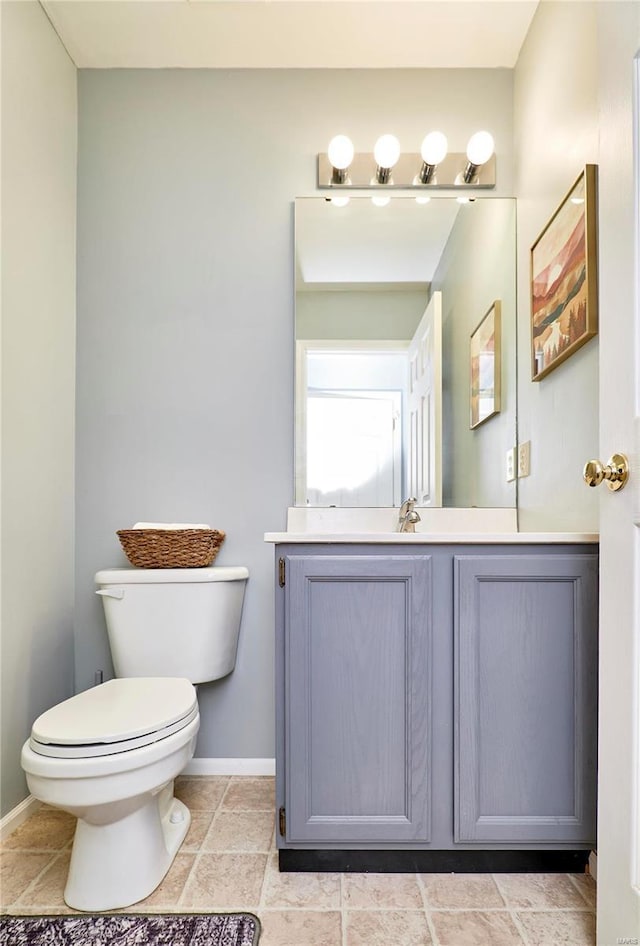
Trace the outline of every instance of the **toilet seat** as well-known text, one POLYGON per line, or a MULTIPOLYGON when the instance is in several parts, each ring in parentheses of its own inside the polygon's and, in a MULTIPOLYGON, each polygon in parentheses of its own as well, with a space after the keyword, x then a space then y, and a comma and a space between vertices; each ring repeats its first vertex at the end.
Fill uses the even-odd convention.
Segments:
POLYGON ((188 680, 180 678, 118 678, 85 691, 59 704, 38 717, 33 726, 29 746, 36 754, 61 759, 86 759, 122 753, 155 743, 183 729, 199 715, 195 689, 188 680))

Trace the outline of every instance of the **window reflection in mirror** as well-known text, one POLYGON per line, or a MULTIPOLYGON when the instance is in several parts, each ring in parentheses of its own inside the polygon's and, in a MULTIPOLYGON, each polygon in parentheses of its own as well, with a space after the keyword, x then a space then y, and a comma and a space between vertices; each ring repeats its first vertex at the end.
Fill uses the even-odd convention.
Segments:
POLYGON ((295 505, 360 507, 397 506, 410 494, 423 506, 515 507, 515 485, 506 481, 504 457, 516 440, 515 200, 504 198, 478 198, 462 205, 453 198, 435 198, 421 205, 411 197, 394 197, 386 207, 375 207, 368 197, 354 197, 342 208, 323 198, 299 198, 295 204, 296 356, 295 505), (470 427, 470 337, 494 301, 501 302, 501 410, 476 429, 470 427))

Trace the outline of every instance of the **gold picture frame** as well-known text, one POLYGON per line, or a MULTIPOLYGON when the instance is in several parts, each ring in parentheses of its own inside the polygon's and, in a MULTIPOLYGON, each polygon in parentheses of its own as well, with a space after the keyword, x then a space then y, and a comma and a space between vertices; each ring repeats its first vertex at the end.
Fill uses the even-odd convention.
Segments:
POLYGON ((540 381, 597 333, 598 304, 597 285, 597 166, 587 164, 531 248, 531 339, 532 381, 540 381))
POLYGON ((499 300, 495 300, 471 335, 470 342, 470 429, 475 429, 501 411, 501 304, 499 300))

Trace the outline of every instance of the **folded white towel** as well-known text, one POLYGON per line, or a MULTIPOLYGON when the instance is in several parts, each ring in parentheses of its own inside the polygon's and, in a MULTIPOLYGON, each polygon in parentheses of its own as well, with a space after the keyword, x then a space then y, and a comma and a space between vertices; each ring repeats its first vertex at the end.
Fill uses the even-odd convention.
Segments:
POLYGON ((136 529, 149 529, 172 530, 195 529, 200 529, 211 530, 211 526, 207 524, 197 523, 173 523, 151 522, 138 522, 131 528, 136 529))

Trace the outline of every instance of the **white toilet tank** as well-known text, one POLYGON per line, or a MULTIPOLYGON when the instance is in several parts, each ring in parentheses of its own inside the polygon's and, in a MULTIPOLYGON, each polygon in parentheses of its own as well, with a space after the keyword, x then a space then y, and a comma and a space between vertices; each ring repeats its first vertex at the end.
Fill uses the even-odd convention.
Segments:
POLYGON ((235 664, 243 601, 248 572, 245 567, 207 567, 209 568, 155 569, 118 568, 102 570, 96 573, 97 594, 102 597, 114 669, 117 677, 183 677, 195 684, 211 681, 225 676, 233 670, 235 664))

